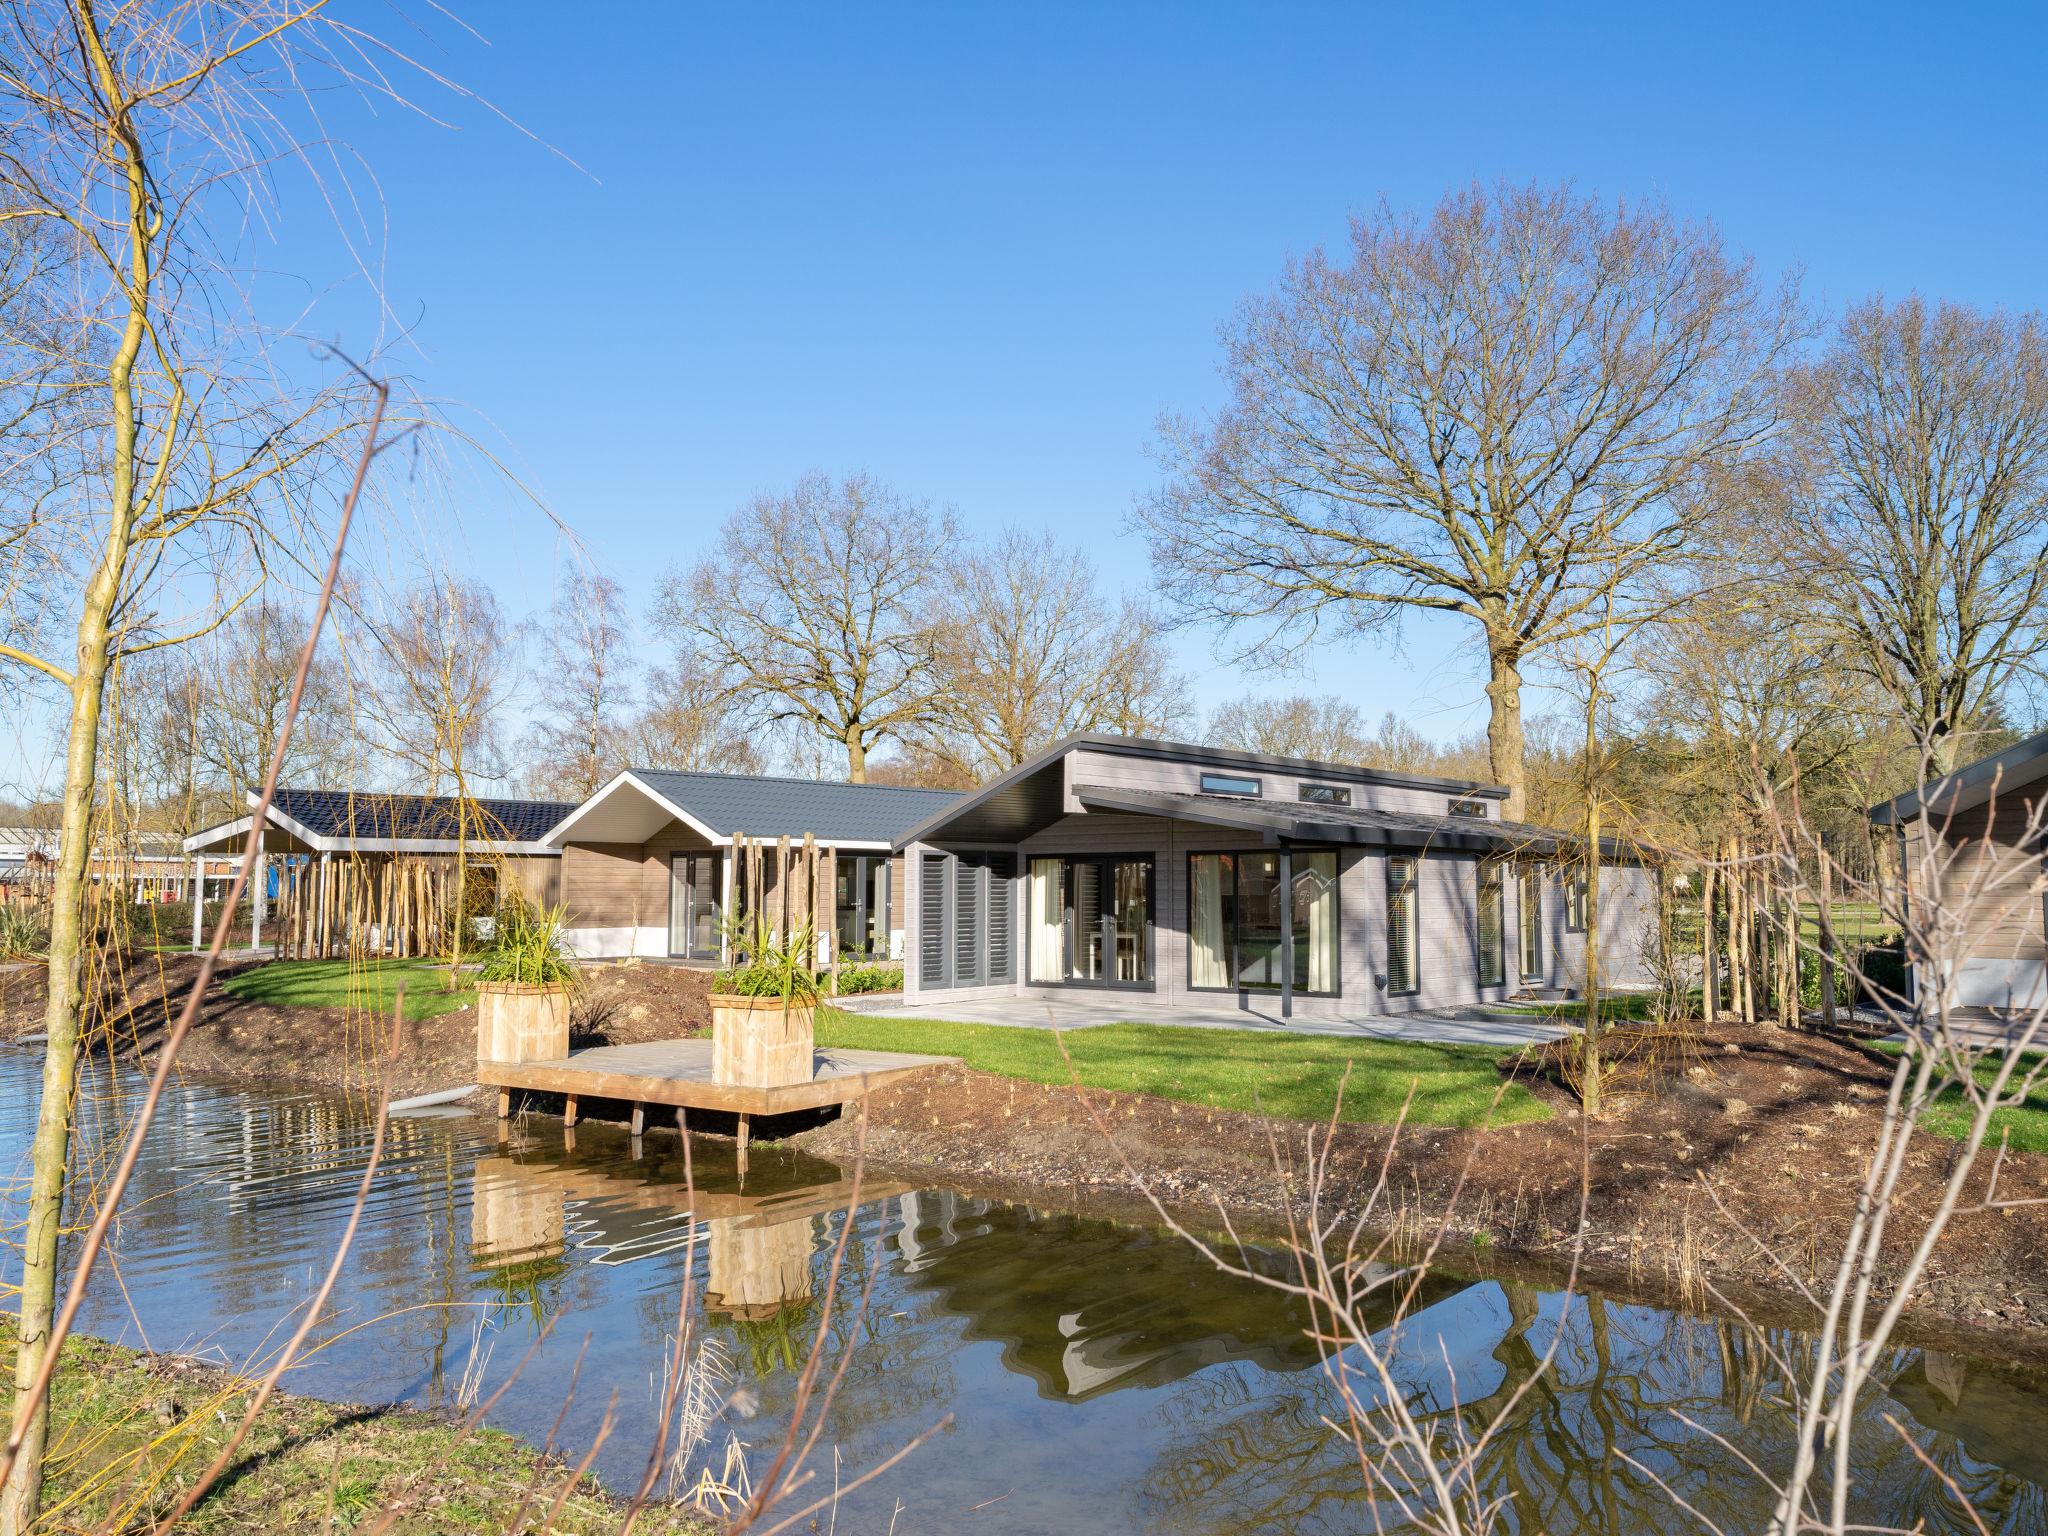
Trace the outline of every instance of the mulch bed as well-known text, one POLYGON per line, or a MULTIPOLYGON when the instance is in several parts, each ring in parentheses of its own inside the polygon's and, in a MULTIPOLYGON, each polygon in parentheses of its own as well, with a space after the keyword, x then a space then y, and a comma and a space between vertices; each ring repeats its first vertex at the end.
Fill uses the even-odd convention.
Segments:
MULTIPOLYGON (((1866 1156, 1878 1131, 1890 1068, 1856 1045, 1778 1028, 1721 1024, 1686 1051, 1669 1050, 1605 1116, 1587 1122, 1542 1060, 1522 1065, 1554 1119, 1488 1131, 1426 1127, 1405 1130, 1390 1152, 1389 1229, 1449 1233, 1443 1259, 1452 1269, 1515 1255, 1555 1268, 1570 1260, 1585 1188, 1583 1273, 1682 1301, 1705 1299, 1710 1288, 1738 1299, 1804 1307, 1796 1280, 1824 1288, 1852 1214, 1866 1156), (1762 1253, 1760 1241, 1788 1265, 1789 1276, 1762 1253)), ((1309 1126, 1137 1095, 1042 1085, 950 1068, 886 1088, 870 1098, 865 1155, 876 1168, 1009 1196, 1132 1204, 1147 1188, 1172 1210, 1214 1229, 1222 1211, 1242 1234, 1277 1235, 1301 1200, 1309 1126), (1082 1103, 1084 1092, 1117 1140, 1112 1149, 1082 1103)), ((1959 1215, 1941 1241, 1910 1314, 1923 1338, 1965 1340, 1980 1351, 1991 1341, 2048 1362, 2048 1206, 1959 1215)), ((1339 1125, 1323 1202, 1326 1215, 1362 1207, 1395 1138, 1385 1126, 1339 1125)), ((1915 1143, 1892 1230, 1900 1248, 1923 1230, 1955 1145, 1927 1135, 1915 1143)), ((2048 1156, 2009 1157, 1999 1188, 2003 1198, 2048 1198, 2048 1156)), ((851 1117, 795 1138, 808 1151, 847 1161, 858 1146, 858 1123, 851 1117)), ((1988 1156, 1972 1179, 1980 1196, 1988 1156)))

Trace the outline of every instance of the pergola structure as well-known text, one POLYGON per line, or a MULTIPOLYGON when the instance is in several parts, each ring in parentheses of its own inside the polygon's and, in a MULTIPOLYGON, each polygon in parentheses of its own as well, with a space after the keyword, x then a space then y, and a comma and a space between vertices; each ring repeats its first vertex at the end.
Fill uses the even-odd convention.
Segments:
MULTIPOLYGON (((297 901, 291 936, 296 954, 326 954, 364 943, 391 949, 395 931, 417 934, 419 895, 401 877, 413 866, 444 869, 462 853, 482 867, 492 864, 539 900, 551 899, 558 885, 559 849, 540 843, 540 835, 575 808, 569 803, 279 788, 258 831, 250 945, 260 948, 274 884, 279 901, 297 901)), ((254 794, 251 813, 183 840, 197 877, 208 854, 240 853, 254 824, 254 794)), ((194 903, 193 947, 203 943, 201 907, 194 903)))

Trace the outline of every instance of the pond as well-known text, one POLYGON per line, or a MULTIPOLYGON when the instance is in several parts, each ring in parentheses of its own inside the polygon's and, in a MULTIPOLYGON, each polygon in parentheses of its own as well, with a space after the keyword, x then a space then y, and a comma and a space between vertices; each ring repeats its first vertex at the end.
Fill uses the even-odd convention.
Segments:
MULTIPOLYGON (((847 1366, 825 1439, 847 1481, 950 1413, 951 1427, 845 1503, 838 1532, 1348 1532, 1374 1529, 1349 1446, 1328 1425, 1332 1397, 1299 1308, 1265 1286, 1220 1275, 1170 1233, 926 1188, 871 1180, 859 1207, 825 1363, 847 1366)), ((637 1156, 623 1132, 586 1122, 569 1150, 555 1121, 501 1148, 487 1120, 446 1112, 399 1117, 315 1353, 287 1382, 293 1391, 355 1402, 452 1406, 513 1380, 490 1421, 541 1444, 577 1380, 556 1444, 573 1458, 614 1418, 593 1470, 629 1488, 645 1466, 686 1263, 696 1265, 697 1327, 718 1361, 721 1411, 694 1468, 720 1471, 733 1437, 758 1464, 777 1442, 820 1309, 849 1188, 846 1170, 758 1145, 743 1192, 724 1143, 695 1141, 692 1200, 674 1134, 650 1134, 637 1156)), ((1522 1397, 1483 1474, 1505 1504, 1504 1529, 1565 1534, 1693 1530, 1633 1458, 1729 1532, 1754 1528, 1770 1498, 1742 1459, 1775 1465, 1789 1437, 1780 1359, 1800 1337, 1613 1297, 1440 1277, 1400 1332, 1396 1372, 1412 1403, 1441 1421, 1490 1419, 1562 1330, 1554 1372, 1522 1397)), ((351 1205, 375 1125, 366 1107, 334 1098, 191 1084, 176 1088, 151 1140, 84 1319, 90 1332, 127 1343, 260 1363, 319 1282, 351 1205)), ((1954 1478, 1992 1531, 2048 1531, 2048 1399, 2035 1379, 1983 1362, 1900 1349, 1857 1434, 1857 1512, 1872 1520, 1972 1531, 1940 1481, 1954 1478)), ((139 1084, 100 1065, 82 1087, 78 1167, 87 1176, 110 1166, 139 1084)), ((37 1055, 0 1047, 0 1148, 23 1167, 35 1110, 37 1055)))

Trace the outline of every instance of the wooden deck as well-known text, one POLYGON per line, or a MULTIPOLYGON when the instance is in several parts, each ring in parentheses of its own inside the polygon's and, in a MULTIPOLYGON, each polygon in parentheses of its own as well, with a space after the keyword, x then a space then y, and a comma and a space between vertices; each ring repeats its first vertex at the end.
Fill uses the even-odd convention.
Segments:
POLYGON ((564 1094, 568 1099, 566 1122, 574 1126, 579 1098, 614 1100, 635 1105, 634 1130, 642 1128, 644 1105, 733 1113, 745 1117, 786 1114, 848 1103, 880 1087, 934 1067, 957 1064, 957 1058, 849 1049, 816 1049, 811 1082, 771 1087, 717 1083, 712 1080, 712 1041, 706 1038, 588 1048, 559 1059, 520 1063, 478 1061, 478 1082, 500 1089, 500 1118, 510 1114, 510 1094, 517 1089, 564 1094))

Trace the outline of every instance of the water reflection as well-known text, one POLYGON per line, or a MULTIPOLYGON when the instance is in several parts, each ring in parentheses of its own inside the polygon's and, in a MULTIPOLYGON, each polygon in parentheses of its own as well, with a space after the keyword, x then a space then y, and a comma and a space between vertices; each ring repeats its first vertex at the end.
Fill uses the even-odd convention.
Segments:
MULTIPOLYGON (((1299 1305, 1257 1284, 1218 1275, 1177 1239, 1146 1229, 874 1180, 864 1184, 825 1346, 827 1368, 846 1372, 827 1430, 846 1469, 872 1464, 949 1411, 956 1427, 840 1513, 845 1530, 982 1531, 1329 1532, 1375 1529, 1350 1446, 1331 1427, 1336 1403, 1299 1305)), ((629 1483, 644 1464, 661 1359, 687 1272, 694 1269, 698 1335, 716 1343, 758 1414, 727 1426, 757 1448, 779 1436, 800 1363, 818 1324, 852 1185, 843 1169, 758 1147, 745 1191, 718 1144, 697 1145, 692 1192, 672 1136, 635 1143, 601 1125, 503 1148, 470 1116, 399 1120, 317 1352, 292 1385, 352 1401, 443 1402, 474 1363, 488 1392, 532 1350, 494 1420, 537 1439, 546 1435, 580 1358, 583 1384, 560 1440, 572 1455, 592 1443, 616 1390, 615 1422, 595 1469, 629 1483)), ((1789 1436, 1782 1360, 1799 1358, 1804 1339, 1595 1296, 1569 1299, 1515 1283, 1434 1281, 1393 1340, 1398 1390, 1448 1436, 1505 1417, 1478 1475, 1511 1530, 1616 1533, 1689 1529, 1633 1458, 1729 1531, 1755 1528, 1770 1501, 1740 1457, 1771 1470, 1789 1436)), ((93 1331, 168 1348, 212 1348, 237 1361, 259 1355, 326 1266, 367 1152, 372 1125, 358 1108, 313 1096, 247 1095, 187 1084, 174 1093, 117 1230, 119 1281, 109 1273, 88 1307, 93 1331)), ((1991 1530, 2047 1533, 2048 1421, 2036 1381, 1980 1363, 1900 1350, 1855 1434, 1858 1517, 1969 1531, 1941 1479, 1968 1490, 1991 1530)), ((133 1101, 127 1084, 102 1069, 88 1077, 81 1114, 80 1167, 105 1167, 133 1101)), ((0 1051, 0 1145, 23 1155, 35 1112, 32 1056, 0 1051)))

